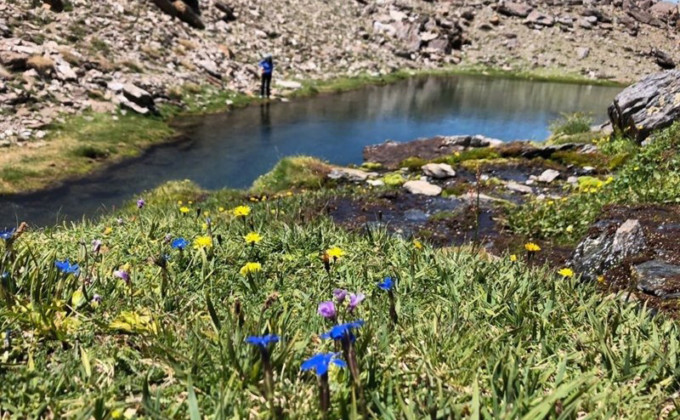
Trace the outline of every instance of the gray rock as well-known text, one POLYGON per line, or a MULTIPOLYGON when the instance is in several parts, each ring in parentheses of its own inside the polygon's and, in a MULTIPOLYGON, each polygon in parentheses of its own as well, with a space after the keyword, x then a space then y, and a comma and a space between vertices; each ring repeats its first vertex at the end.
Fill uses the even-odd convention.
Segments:
POLYGON ((359 182, 366 181, 369 177, 370 173, 358 169, 348 168, 343 168, 337 167, 332 169, 328 176, 329 179, 339 180, 341 179, 346 180, 352 182, 359 182))
POLYGON ((534 10, 527 17, 524 22, 524 23, 528 25, 539 26, 551 27, 555 24, 555 20, 553 17, 534 10))
POLYGON ((608 109, 609 118, 614 129, 636 140, 640 143, 648 137, 653 131, 667 127, 680 118, 680 69, 653 74, 628 87, 618 94, 608 109))
POLYGON ((628 257, 640 253, 646 246, 646 241, 643 229, 638 220, 629 219, 615 230, 616 222, 610 221, 598 222, 595 228, 597 232, 581 241, 574 252, 571 260, 573 269, 579 273, 587 280, 593 280, 628 257))
POLYGON ((426 181, 419 180, 417 181, 408 181, 403 184, 404 189, 410 193, 413 194, 431 196, 437 196, 442 193, 442 188, 436 185, 430 183, 426 181))
POLYGON ((513 181, 509 181, 506 185, 506 189, 507 188, 512 191, 518 192, 522 194, 533 194, 533 190, 530 186, 524 185, 518 183, 513 181))
POLYGON ((149 109, 154 109, 155 104, 153 98, 150 93, 132 84, 129 83, 124 85, 122 90, 123 94, 127 100, 141 107, 149 109))
POLYGON ((633 276, 638 280, 637 288, 642 292, 666 299, 680 297, 680 266, 657 260, 651 260, 632 267, 633 276))
POLYGON ((421 168, 424 174, 428 176, 433 178, 442 179, 451 177, 455 177, 456 173, 454 169, 450 165, 442 163, 430 163, 422 166, 421 168))
POLYGON ((552 169, 547 169, 538 177, 538 181, 540 182, 547 183, 551 183, 560 176, 560 172, 552 169))
POLYGON ((59 64, 55 67, 56 72, 56 76, 59 80, 68 81, 73 81, 77 80, 77 75, 75 71, 71 67, 68 63, 64 62, 59 64))
POLYGON ((517 17, 526 18, 533 9, 530 5, 521 3, 505 2, 498 5, 497 12, 504 15, 517 17))
POLYGON ((577 59, 582 60, 588 57, 590 53, 590 48, 586 47, 577 47, 576 50, 577 59))

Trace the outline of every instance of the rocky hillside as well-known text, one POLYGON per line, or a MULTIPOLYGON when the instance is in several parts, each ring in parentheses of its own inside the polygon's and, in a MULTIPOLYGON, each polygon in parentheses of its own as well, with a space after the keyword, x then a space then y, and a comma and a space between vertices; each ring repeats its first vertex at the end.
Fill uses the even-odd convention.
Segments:
POLYGON ((630 79, 659 68, 673 66, 677 47, 676 33, 677 7, 648 1, 642 3, 570 0, 565 2, 514 3, 406 0, 298 0, 294 1, 242 0, 98 0, 13 0, 0 3, 0 136, 0 147, 42 146, 48 125, 62 115, 86 111, 112 112, 120 106, 142 113, 153 113, 163 101, 180 104, 187 92, 198 92, 200 86, 208 85, 243 93, 253 93, 257 87, 257 61, 265 51, 274 54, 277 67, 277 93, 300 86, 294 80, 323 79, 348 75, 388 73, 398 69, 423 69, 455 64, 481 64, 509 70, 544 68, 602 78, 630 79))

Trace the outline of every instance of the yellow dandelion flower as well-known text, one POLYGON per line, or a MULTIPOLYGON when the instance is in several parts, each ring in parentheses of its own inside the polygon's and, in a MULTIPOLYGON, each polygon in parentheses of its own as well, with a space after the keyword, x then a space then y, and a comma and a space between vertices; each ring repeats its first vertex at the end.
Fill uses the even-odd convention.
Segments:
POLYGON ((238 206, 232 210, 233 215, 239 217, 244 217, 248 216, 251 212, 251 211, 250 207, 246 206, 238 206))
POLYGON ((605 277, 601 275, 602 276, 598 276, 597 279, 598 283, 604 283, 605 281, 605 277))
POLYGON ((541 250, 540 246, 532 242, 530 242, 525 244, 525 250, 529 252, 536 252, 541 251, 541 250))
POLYGON ((260 263, 254 262, 248 262, 239 271, 242 276, 245 276, 249 274, 253 274, 261 271, 262 267, 260 263))
POLYGON ((557 273, 566 278, 570 278, 574 276, 574 271, 568 268, 564 268, 560 270, 557 273))
POLYGON ((635 166, 633 169, 635 170, 633 171, 638 171, 639 170, 639 166, 635 166))
POLYGON ((257 197, 251 197, 248 199, 252 202, 257 202, 259 201, 257 197))
POLYGON ((122 419, 124 416, 123 411, 119 409, 114 409, 111 413, 111 418, 114 419, 122 419))
POLYGON ((223 207, 219 207, 219 212, 221 213, 225 211, 225 208, 223 207))
POLYGON ((413 243, 414 248, 418 250, 419 250, 423 249, 423 243, 418 240, 414 240, 413 243))
POLYGON ((515 262, 518 260, 517 255, 513 254, 511 255, 510 256, 510 261, 515 262))
POLYGON ((190 209, 188 207, 184 206, 181 206, 179 210, 182 214, 186 214, 190 212, 190 209))
POLYGON ((178 200, 177 203, 180 207, 181 206, 183 205, 183 201, 182 200, 178 200))
POLYGON ((212 238, 208 236, 198 236, 194 241, 194 247, 195 249, 208 248, 212 247, 212 238))
POLYGON ((345 255, 346 255, 345 251, 338 247, 333 247, 329 249, 326 252, 327 256, 332 258, 337 259, 345 255))
POLYGON ((288 196, 292 196, 293 194, 293 192, 291 191, 289 191, 285 194, 288 196))
POLYGON ((108 235, 112 233, 113 229, 110 227, 106 227, 103 233, 104 235, 108 235))
POLYGON ((244 236, 244 238, 246 243, 250 245, 259 243, 263 239, 261 235, 255 232, 251 232, 244 236))
POLYGON ((568 225, 566 229, 565 229, 567 233, 572 233, 573 231, 573 227, 574 226, 570 225, 569 226, 568 225))

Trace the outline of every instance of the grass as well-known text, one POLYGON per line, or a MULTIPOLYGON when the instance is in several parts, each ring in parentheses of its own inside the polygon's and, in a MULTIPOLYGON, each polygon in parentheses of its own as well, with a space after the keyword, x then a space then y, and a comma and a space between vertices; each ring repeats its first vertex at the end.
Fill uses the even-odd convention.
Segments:
POLYGON ((554 238, 573 241, 581 237, 590 225, 598 216, 605 205, 621 203, 680 203, 680 157, 677 153, 677 149, 680 144, 680 124, 676 124, 656 134, 656 139, 651 145, 634 149, 630 141, 618 139, 608 141, 609 147, 604 147, 600 150, 622 160, 617 164, 620 166, 615 177, 603 180, 587 181, 587 188, 579 188, 578 192, 556 201, 550 200, 541 202, 537 201, 512 209, 508 219, 510 227, 516 232, 535 238, 554 238))
POLYGON ((328 191, 310 192, 252 203, 239 191, 222 191, 210 194, 182 181, 142 195, 148 204, 139 211, 134 204, 97 222, 86 222, 24 233, 10 245, 2 241, 0 296, 0 330, 11 332, 0 354, 0 413, 11 418, 266 418, 319 418, 316 377, 299 369, 303 361, 316 352, 336 351, 333 343, 318 337, 333 324, 317 314, 317 303, 331 299, 334 287, 366 294, 366 298, 351 315, 343 304, 339 311, 341 320, 364 319, 365 325, 354 332, 360 388, 353 384, 347 369, 330 370, 331 418, 359 419, 364 400, 368 418, 479 418, 496 419, 577 418, 657 418, 673 409, 680 355, 678 323, 615 296, 602 296, 594 286, 505 259, 489 259, 467 250, 439 250, 416 247, 411 239, 391 237, 379 228, 362 235, 343 231, 315 210, 314 204, 327 198, 328 191), (282 340, 271 347, 272 393, 267 393, 259 351, 243 341, 248 335, 278 334, 282 340), (212 247, 172 250, 165 236, 194 242, 201 237, 212 237, 212 247), (376 285, 387 276, 395 277, 394 306, 399 322, 390 320, 390 296, 376 285), (53 263, 66 257, 80 265, 80 276, 60 274, 53 263), (333 246, 346 251, 325 270, 321 254, 333 246), (264 237, 260 243, 247 247, 243 237, 253 230, 264 237), (251 275, 239 274, 247 262, 260 262, 262 270, 251 275), (247 204, 253 211, 243 219, 235 216, 230 209, 247 204), (114 275, 114 270, 127 270, 131 279, 129 284, 114 275), (100 252, 92 251, 92 240, 103 241, 100 252))
POLYGON ((578 112, 571 114, 563 114, 561 118, 551 123, 550 128, 553 136, 568 136, 590 132, 590 128, 593 121, 592 117, 583 113, 578 112))
POLYGON ((255 180, 251 189, 254 194, 265 195, 269 195, 288 190, 297 189, 318 189, 326 183, 328 174, 331 168, 328 164, 312 157, 302 156, 284 158, 278 162, 276 166, 271 171, 255 180))

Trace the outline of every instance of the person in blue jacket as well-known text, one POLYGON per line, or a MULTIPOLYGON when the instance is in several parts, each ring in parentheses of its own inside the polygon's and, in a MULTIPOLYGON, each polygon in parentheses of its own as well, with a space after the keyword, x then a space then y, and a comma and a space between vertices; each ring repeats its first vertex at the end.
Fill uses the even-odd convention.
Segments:
POLYGON ((261 80, 260 97, 262 98, 266 97, 269 98, 271 93, 271 85, 272 75, 274 67, 272 56, 271 54, 267 54, 259 63, 259 67, 261 68, 261 80))

